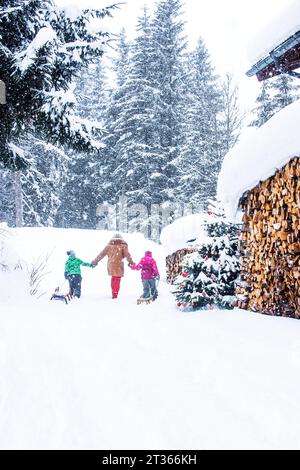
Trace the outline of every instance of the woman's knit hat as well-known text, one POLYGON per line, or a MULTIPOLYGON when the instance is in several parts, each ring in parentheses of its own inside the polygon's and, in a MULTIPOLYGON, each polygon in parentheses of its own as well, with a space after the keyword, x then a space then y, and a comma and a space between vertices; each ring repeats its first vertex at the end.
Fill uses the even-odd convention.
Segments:
POLYGON ((118 239, 123 240, 123 238, 121 234, 119 233, 115 233, 113 237, 113 239, 118 239))

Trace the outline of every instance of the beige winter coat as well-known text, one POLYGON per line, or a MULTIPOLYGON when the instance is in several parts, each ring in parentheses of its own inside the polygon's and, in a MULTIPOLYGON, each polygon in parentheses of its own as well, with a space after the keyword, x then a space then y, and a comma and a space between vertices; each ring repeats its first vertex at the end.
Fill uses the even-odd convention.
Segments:
POLYGON ((112 239, 104 249, 95 259, 92 263, 93 266, 96 266, 106 255, 108 258, 108 262, 107 267, 109 276, 113 276, 122 277, 124 274, 124 264, 123 259, 126 258, 129 264, 133 264, 132 258, 128 250, 128 245, 124 240, 120 239, 112 239))

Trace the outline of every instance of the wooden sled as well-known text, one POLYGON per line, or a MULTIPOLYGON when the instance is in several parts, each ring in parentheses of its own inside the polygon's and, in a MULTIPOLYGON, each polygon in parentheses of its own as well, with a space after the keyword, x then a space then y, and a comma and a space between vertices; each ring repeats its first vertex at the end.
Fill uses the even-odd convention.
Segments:
POLYGON ((147 299, 139 298, 137 300, 137 305, 146 304, 150 304, 152 302, 152 298, 147 299))

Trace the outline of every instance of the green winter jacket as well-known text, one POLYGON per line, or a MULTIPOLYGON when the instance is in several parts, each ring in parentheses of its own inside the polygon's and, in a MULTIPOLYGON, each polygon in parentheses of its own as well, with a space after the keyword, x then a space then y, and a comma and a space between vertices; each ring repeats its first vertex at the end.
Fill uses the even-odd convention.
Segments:
POLYGON ((81 274, 81 266, 84 266, 91 267, 93 266, 89 263, 86 263, 76 257, 70 256, 69 257, 65 264, 65 273, 68 275, 75 275, 81 274))

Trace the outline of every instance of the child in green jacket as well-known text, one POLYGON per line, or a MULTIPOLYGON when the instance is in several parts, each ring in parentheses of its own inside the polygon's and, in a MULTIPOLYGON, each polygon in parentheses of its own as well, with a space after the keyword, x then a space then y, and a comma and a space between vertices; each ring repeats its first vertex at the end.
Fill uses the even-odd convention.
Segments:
POLYGON ((80 298, 81 296, 81 284, 82 280, 81 271, 81 266, 94 267, 89 263, 84 262, 78 258, 77 259, 74 251, 71 250, 67 252, 68 258, 65 264, 65 279, 69 280, 70 292, 70 296, 80 298))

